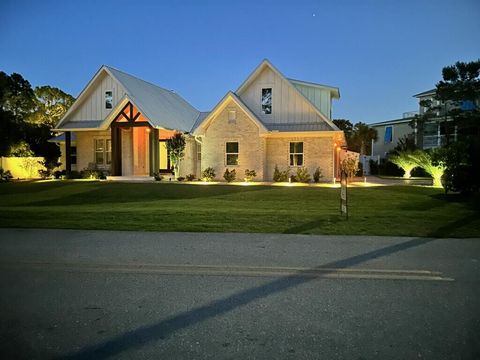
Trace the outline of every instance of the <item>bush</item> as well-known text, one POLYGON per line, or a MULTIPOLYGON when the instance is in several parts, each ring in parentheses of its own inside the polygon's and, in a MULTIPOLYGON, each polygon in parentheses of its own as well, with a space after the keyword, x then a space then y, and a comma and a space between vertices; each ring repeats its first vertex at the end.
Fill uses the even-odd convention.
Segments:
POLYGON ((321 170, 319 167, 317 167, 313 175, 313 179, 315 183, 319 183, 321 178, 323 177, 321 170))
POLYGON ((377 162, 371 159, 369 160, 370 174, 373 175, 378 175, 379 173, 379 166, 377 162))
POLYGON ((227 167, 223 176, 225 180, 229 183, 235 180, 236 178, 236 170, 234 169, 230 171, 227 167))
POLYGON ((253 170, 246 169, 245 172, 245 176, 244 180, 245 182, 249 182, 253 180, 256 176, 256 172, 257 171, 253 170))
POLYGON ((207 167, 209 168, 204 169, 202 173, 202 180, 208 182, 209 182, 214 180, 216 175, 214 169, 211 167, 207 167))
POLYGON ((65 178, 68 179, 79 179, 83 177, 81 175, 80 172, 76 171, 70 171, 70 173, 68 174, 66 174, 65 178))
POLYGON ((273 177, 273 180, 276 182, 284 182, 288 181, 289 175, 290 170, 289 169, 282 171, 279 170, 277 165, 275 165, 273 177))
POLYGON ((100 170, 89 169, 85 169, 80 172, 80 177, 83 179, 106 179, 106 175, 100 170))
POLYGON ((358 168, 355 174, 355 176, 359 177, 363 177, 364 176, 363 169, 363 163, 361 162, 358 163, 358 168))
POLYGON ((411 177, 411 173, 414 168, 417 167, 417 163, 411 158, 411 152, 403 151, 398 151, 396 155, 390 155, 388 159, 404 171, 403 177, 407 179, 411 177))
POLYGON ((60 163, 55 160, 56 161, 50 161, 45 160, 41 161, 38 161, 38 164, 42 165, 44 168, 37 171, 42 179, 48 179, 52 177, 53 175, 53 170, 62 164, 60 163))
POLYGON ((13 178, 12 174, 11 174, 10 170, 6 170, 6 171, 2 168, 0 168, 0 182, 10 182, 13 178))
POLYGON ((185 177, 177 177, 177 179, 176 180, 180 182, 184 181, 185 179, 185 177))
POLYGON ((59 179, 66 175, 66 170, 58 170, 54 172, 53 175, 55 179, 59 179))
POLYGON ((193 174, 189 174, 186 176, 186 180, 189 181, 193 181, 195 179, 195 175, 193 174))
POLYGON ((347 177, 351 178, 357 173, 358 169, 358 162, 355 158, 351 157, 345 157, 340 164, 340 166, 341 170, 347 174, 347 177))
POLYGON ((442 184, 446 192, 451 191, 459 192, 463 194, 471 193, 478 190, 474 176, 472 176, 474 170, 472 166, 468 165, 464 165, 460 164, 452 168, 447 168, 444 173, 442 179, 442 184))
POLYGON ((164 176, 159 173, 161 172, 155 172, 154 171, 153 176, 156 182, 157 181, 162 181, 164 177, 164 176))
POLYGON ((403 176, 404 172, 404 171, 394 164, 392 162, 382 159, 380 164, 378 167, 378 175, 387 176, 403 176))
POLYGON ((309 183, 311 180, 310 174, 308 173, 308 169, 305 167, 300 167, 298 168, 297 169, 295 179, 298 182, 305 183, 309 183))

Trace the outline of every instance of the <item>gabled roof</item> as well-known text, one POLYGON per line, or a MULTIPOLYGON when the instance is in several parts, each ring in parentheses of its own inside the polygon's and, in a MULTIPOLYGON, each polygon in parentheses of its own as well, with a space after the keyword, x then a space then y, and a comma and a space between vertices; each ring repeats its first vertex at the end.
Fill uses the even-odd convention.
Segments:
POLYGON ((426 91, 413 95, 413 97, 421 97, 429 95, 434 95, 436 93, 436 89, 431 89, 426 91))
POLYGON ((269 68, 278 76, 289 84, 293 90, 295 92, 309 104, 321 119, 327 123, 333 130, 338 131, 339 129, 333 122, 324 115, 318 107, 314 104, 303 94, 293 85, 292 81, 285 77, 268 59, 264 59, 239 87, 235 93, 239 95, 248 87, 265 68, 269 68))
MULTIPOLYGON (((57 130, 68 128, 68 117, 78 108, 88 95, 88 91, 102 73, 106 73, 119 83, 125 90, 126 96, 136 104, 143 114, 150 122, 153 127, 185 131, 189 131, 194 124, 200 113, 194 107, 173 91, 165 89, 118 70, 108 66, 103 65, 82 91, 75 102, 56 127, 57 130)), ((85 119, 85 121, 75 121, 78 123, 89 122, 92 126, 94 123, 87 120, 97 121, 101 119, 85 119)), ((73 128, 84 128, 80 127, 76 126, 73 128)))
POLYGON ((340 92, 338 87, 334 87, 332 86, 315 83, 306 81, 288 78, 287 80, 294 84, 297 84, 321 89, 329 91, 331 94, 332 98, 339 99, 340 97, 340 92))
POLYGON ((197 122, 195 127, 192 129, 192 133, 199 135, 201 128, 207 127, 212 120, 225 108, 229 101, 232 101, 245 112, 250 119, 259 127, 260 133, 268 132, 268 130, 262 122, 235 93, 229 91, 220 101, 214 108, 211 112, 205 113, 206 115, 202 120, 197 122))

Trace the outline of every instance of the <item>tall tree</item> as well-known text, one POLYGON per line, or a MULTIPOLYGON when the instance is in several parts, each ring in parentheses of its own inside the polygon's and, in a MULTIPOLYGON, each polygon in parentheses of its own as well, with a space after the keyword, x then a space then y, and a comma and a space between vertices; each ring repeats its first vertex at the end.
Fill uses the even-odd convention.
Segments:
POLYGON ((6 155, 12 146, 25 138, 26 126, 24 120, 34 109, 34 94, 29 82, 20 75, 15 73, 9 75, 4 72, 0 72, 0 155, 6 155))
POLYGON ((350 146, 352 134, 353 132, 353 124, 349 121, 351 120, 343 119, 333 119, 333 123, 341 130, 344 131, 345 137, 348 145, 350 146))
POLYGON ((32 150, 38 155, 45 157, 47 162, 54 161, 60 156, 60 151, 57 145, 47 141, 54 135, 51 130, 54 126, 55 127, 68 110, 73 103, 75 99, 74 97, 57 88, 48 86, 36 87, 34 91, 35 110, 25 119, 29 126, 26 135, 27 140, 31 145, 32 150))
POLYGON ((378 136, 377 131, 366 124, 361 122, 359 122, 354 125, 352 134, 351 139, 351 144, 349 144, 349 148, 354 151, 358 151, 361 155, 365 155, 371 152, 371 142, 377 140, 378 136))

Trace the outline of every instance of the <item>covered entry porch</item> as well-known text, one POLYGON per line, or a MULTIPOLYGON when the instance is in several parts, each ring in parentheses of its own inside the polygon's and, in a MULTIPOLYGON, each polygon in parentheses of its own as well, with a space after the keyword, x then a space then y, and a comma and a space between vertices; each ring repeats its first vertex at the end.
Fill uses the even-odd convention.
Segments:
POLYGON ((112 150, 112 159, 110 173, 113 176, 123 176, 127 177, 138 176, 152 176, 158 172, 170 172, 169 157, 165 147, 161 140, 160 132, 165 137, 164 131, 153 127, 146 117, 129 101, 122 109, 114 119, 110 125, 112 150))

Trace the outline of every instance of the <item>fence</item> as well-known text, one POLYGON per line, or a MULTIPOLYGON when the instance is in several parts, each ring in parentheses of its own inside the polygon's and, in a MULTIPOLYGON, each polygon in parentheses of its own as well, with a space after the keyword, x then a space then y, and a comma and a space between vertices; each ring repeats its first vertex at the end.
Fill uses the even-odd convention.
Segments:
POLYGON ((38 162, 44 161, 44 157, 0 157, 0 168, 3 168, 5 170, 9 170, 15 179, 26 179, 39 178, 40 176, 38 171, 46 168, 38 162))

